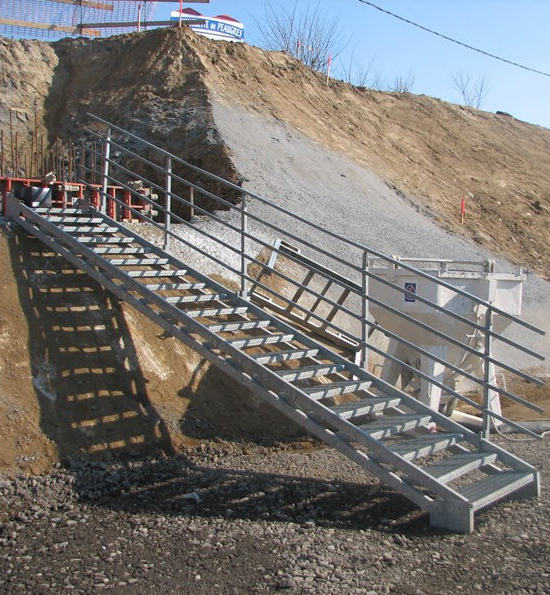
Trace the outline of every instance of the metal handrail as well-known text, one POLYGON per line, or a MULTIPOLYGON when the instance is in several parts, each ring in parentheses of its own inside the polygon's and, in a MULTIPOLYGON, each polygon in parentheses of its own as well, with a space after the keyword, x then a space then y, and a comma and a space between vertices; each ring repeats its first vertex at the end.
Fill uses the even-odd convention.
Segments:
MULTIPOLYGON (((489 329, 459 315, 445 308, 418 294, 415 294, 415 299, 481 332, 490 334, 496 339, 508 344, 541 361, 545 359, 542 355, 489 329)), ((364 274, 402 293, 406 293, 405 289, 398 286, 333 254, 311 243, 288 231, 284 231, 285 236, 286 236, 351 269, 364 274)), ((420 321, 400 311, 389 307, 369 296, 365 296, 367 300, 375 303, 427 331, 472 353, 479 354, 479 352, 420 321)), ((171 177, 186 185, 232 209, 240 210, 238 207, 193 183, 173 173, 171 177)), ((425 277, 439 285, 446 287, 457 293, 462 294, 477 301, 479 305, 483 305, 494 312, 499 314, 500 310, 486 302, 460 289, 441 281, 439 278, 426 274, 425 277)), ((154 168, 158 171, 164 171, 163 167, 144 158, 132 151, 128 150, 122 145, 111 141, 114 145, 146 164, 154 168)), ((247 217, 279 233, 283 231, 280 227, 251 213, 247 213, 247 217)), ((199 210, 204 214, 228 228, 240 232, 240 229, 224 221, 196 205, 192 205, 195 210, 199 210)), ((274 248, 266 242, 255 236, 245 233, 246 237, 266 247, 274 248)), ((545 383, 530 375, 523 374, 522 377, 541 386, 545 383)), ((165 192, 162 187, 149 179, 143 178, 146 183, 161 192, 165 192)), ((190 206, 191 202, 171 192, 169 194, 179 202, 190 206)), ((112 160, 107 159, 109 163, 128 173, 135 173, 112 160)), ((394 264, 401 266, 402 259, 390 259, 394 264)), ((346 243, 356 244, 346 239, 331 233, 346 243)), ((523 322, 519 318, 509 315, 507 316, 514 321, 523 322)), ((361 295, 356 290, 348 285, 352 292, 361 295)), ((100 138, 99 134, 90 130, 89 132, 100 138)), ((410 268, 417 273, 422 273, 419 269, 410 268)), ((534 327, 538 333, 545 334, 540 329, 534 327)), ((374 253, 371 249, 366 249, 370 255, 374 253)), ((285 257, 292 258, 289 254, 285 253, 285 257)), ((531 327, 526 322, 523 326, 531 327)), ((220 243, 219 239, 211 238, 220 243)), ((207 236, 207 232, 200 232, 207 236)), ((249 256, 247 260, 252 260, 249 256)))
MULTIPOLYGON (((333 326, 351 339, 356 340, 378 354, 391 360, 445 391, 451 395, 457 397, 465 403, 482 412, 486 411, 484 407, 441 382, 437 381, 411 365, 384 351, 372 345, 366 343, 338 327, 333 326)), ((516 395, 508 392, 481 380, 413 344, 376 324, 369 321, 368 324, 381 329, 390 336, 393 336, 404 343, 416 348, 418 352, 424 354, 458 372, 477 383, 499 391, 505 396, 540 413, 545 410, 522 399, 516 395)), ((100 190, 108 199, 112 200, 151 224, 158 229, 164 230, 164 226, 137 210, 127 205, 122 201, 100 190)), ((211 258, 214 262, 225 265, 227 270, 239 274, 238 270, 225 263, 170 231, 170 235, 203 255, 211 258)), ((506 418, 492 412, 487 413, 498 420, 503 421, 512 426, 530 433, 528 430, 506 418)), ((276 296, 283 297, 275 291, 249 275, 245 275, 246 279, 259 285, 264 289, 276 296)), ((310 312, 302 305, 292 302, 294 307, 308 313, 314 318, 320 321, 325 321, 322 317, 310 312)), ((131 188, 122 183, 122 187, 134 192, 131 188)), ((152 203, 145 197, 136 193, 136 195, 152 203)), ((483 353, 476 352, 481 358, 483 353)), ((92 186, 81 180, 85 184, 91 188, 92 186)), ((182 221, 189 225, 187 221, 182 221)), ((234 247, 229 247, 234 251, 234 247)), ((110 179, 114 181, 111 175, 110 179)))
MULTIPOLYGON (((153 202, 111 175, 110 167, 117 168, 129 175, 137 177, 166 196, 167 202, 173 198, 182 205, 188 205, 240 236, 240 246, 236 247, 195 226, 169 209, 155 203, 155 207, 165 214, 165 225, 160 224, 107 193, 100 191, 103 196, 115 201, 163 231, 166 237, 174 238, 241 278, 241 291, 245 295, 248 281, 261 287, 291 305, 357 343, 364 350, 370 350, 403 366, 446 392, 470 404, 483 412, 485 437, 488 437, 490 419, 497 419, 513 425, 515 424, 487 408, 489 390, 496 391, 539 412, 543 411, 517 396, 492 384, 488 378, 481 379, 368 320, 364 312, 360 315, 308 287, 302 286, 307 292, 356 320, 364 326, 380 330, 408 347, 476 383, 483 387, 486 405, 480 405, 390 354, 377 348, 362 338, 357 337, 335 324, 310 311, 247 274, 246 263, 264 266, 263 262, 248 254, 246 248, 247 240, 281 253, 278 249, 248 230, 248 219, 290 238, 361 275, 364 281, 359 291, 354 281, 348 280, 351 285, 342 282, 343 277, 335 273, 341 285, 364 301, 371 301, 399 315, 472 354, 538 384, 545 383, 492 357, 491 352, 491 339, 501 340, 513 347, 540 359, 544 359, 540 354, 495 332, 492 328, 492 317, 495 312, 539 334, 543 331, 477 297, 438 278, 403 262, 410 259, 398 259, 387 256, 325 229, 290 211, 241 187, 189 163, 119 127, 90 114, 92 118, 135 139, 166 157, 170 167, 158 165, 114 141, 109 133, 106 138, 90 129, 91 134, 114 146, 165 176, 164 187, 112 160, 108 149, 102 154, 94 153, 102 158, 103 168, 102 178, 104 182, 108 179, 146 201, 153 202), (397 267, 409 270, 435 284, 449 289, 456 294, 461 295, 486 308, 486 325, 479 325, 415 293, 415 298, 483 333, 485 337, 486 353, 469 346, 424 323, 377 300, 362 290, 368 277, 384 282, 382 278, 366 270, 366 262, 372 255, 397 267), (253 198, 291 218, 363 252, 363 266, 358 266, 250 212, 246 196, 253 198), (172 218, 222 246, 241 258, 240 270, 177 235, 168 228, 172 218), (171 186, 172 179, 241 214, 240 226, 232 224, 173 192, 171 186), (239 207, 173 172, 172 162, 179 163, 205 177, 241 193, 242 201, 239 207)), ((300 288, 300 282, 279 271, 275 273, 300 288)), ((320 265, 310 270, 326 275, 327 268, 320 265)), ((285 251, 284 256, 302 265, 301 261, 285 251)), ((406 293, 400 286, 387 282, 395 290, 406 293)), ((427 262, 432 260, 413 259, 418 262, 427 262)), ((84 165, 84 170, 93 171, 84 165)))
MULTIPOLYGON (((117 126, 91 113, 86 113, 89 117, 107 126, 135 139, 149 147, 202 175, 218 182, 227 187, 246 195, 287 215, 294 219, 328 235, 348 245, 363 250, 376 257, 396 265, 404 269, 430 280, 434 280, 439 285, 453 291, 458 294, 468 298, 477 303, 486 307, 495 313, 510 319, 536 333, 544 335, 545 331, 522 320, 517 317, 502 310, 466 291, 451 285, 423 271, 357 242, 350 240, 322 227, 291 211, 275 203, 188 162, 124 129, 117 126)), ((236 209, 236 205, 230 205, 236 209)))

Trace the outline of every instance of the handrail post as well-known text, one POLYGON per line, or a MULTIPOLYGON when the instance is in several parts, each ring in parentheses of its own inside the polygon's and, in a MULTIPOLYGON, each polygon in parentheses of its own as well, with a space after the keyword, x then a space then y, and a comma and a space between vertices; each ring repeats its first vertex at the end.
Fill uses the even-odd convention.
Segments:
POLYGON ((241 283, 240 294, 242 298, 247 299, 248 291, 248 284, 246 278, 246 261, 247 263, 246 254, 246 237, 248 224, 247 211, 247 196, 243 192, 241 202, 241 244, 240 248, 241 266, 240 265, 241 283))
POLYGON ((171 214, 172 183, 172 157, 166 157, 165 166, 165 223, 164 246, 163 245, 164 250, 168 250, 170 242, 171 214))
POLYGON ((102 189, 100 205, 100 213, 106 214, 107 193, 109 172, 110 160, 110 151, 112 130, 113 129, 109 128, 105 140, 103 157, 104 159, 102 177, 102 189))
POLYGON ((192 221, 195 215, 195 208, 194 210, 195 202, 195 198, 194 189, 191 185, 189 188, 189 201, 190 205, 189 216, 189 221, 192 221))
POLYGON ((492 335, 491 333, 493 325, 493 311, 489 306, 485 313, 485 326, 484 349, 484 368, 483 405, 483 414, 482 435, 485 440, 490 440, 490 428, 492 421, 492 417, 490 414, 490 404, 491 391, 489 388, 491 372, 491 368, 489 360, 491 356, 492 346, 492 335))
POLYGON ((362 285, 361 308, 361 340, 362 342, 361 347, 360 366, 367 369, 368 365, 368 350, 367 346, 368 336, 368 292, 369 278, 367 274, 368 260, 368 251, 364 249, 362 260, 362 285))

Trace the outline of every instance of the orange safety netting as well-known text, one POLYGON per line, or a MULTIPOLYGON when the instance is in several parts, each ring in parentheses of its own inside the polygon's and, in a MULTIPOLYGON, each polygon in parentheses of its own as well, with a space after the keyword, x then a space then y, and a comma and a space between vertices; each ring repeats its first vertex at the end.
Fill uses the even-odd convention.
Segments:
POLYGON ((0 35, 17 38, 38 38, 51 40, 69 36, 104 36, 128 32, 137 29, 134 23, 148 21, 152 18, 156 2, 149 0, 0 0, 0 35), (105 24, 105 27, 97 26, 92 30, 80 29, 80 25, 85 23, 105 24), (114 27, 106 27, 110 23, 127 23, 132 22, 132 26, 114 27))

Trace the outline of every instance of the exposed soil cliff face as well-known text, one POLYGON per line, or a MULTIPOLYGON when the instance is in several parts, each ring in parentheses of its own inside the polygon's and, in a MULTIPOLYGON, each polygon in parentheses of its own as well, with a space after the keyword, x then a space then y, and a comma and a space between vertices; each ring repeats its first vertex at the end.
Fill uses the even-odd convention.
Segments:
POLYGON ((0 472, 18 469, 34 473, 44 472, 53 462, 85 456, 102 461, 111 456, 163 456, 203 437, 214 435, 236 440, 298 436, 298 428, 222 373, 180 342, 164 335, 161 329, 130 307, 122 304, 107 291, 23 232, 2 227, 0 231, 0 287, 2 298, 0 317, 0 472))
MULTIPOLYGON (((21 155, 19 162, 23 165, 26 155, 28 163, 31 157, 27 155, 31 147, 32 135, 35 135, 34 146, 48 143, 48 132, 44 123, 45 105, 51 89, 54 71, 58 63, 58 57, 53 47, 49 43, 25 40, 18 41, 0 37, 0 129, 4 134, 4 147, 6 152, 3 161, 5 167, 11 160, 12 149, 20 149, 21 155), (10 110, 11 112, 11 131, 10 128, 10 110)), ((12 173, 24 175, 24 171, 12 173)))

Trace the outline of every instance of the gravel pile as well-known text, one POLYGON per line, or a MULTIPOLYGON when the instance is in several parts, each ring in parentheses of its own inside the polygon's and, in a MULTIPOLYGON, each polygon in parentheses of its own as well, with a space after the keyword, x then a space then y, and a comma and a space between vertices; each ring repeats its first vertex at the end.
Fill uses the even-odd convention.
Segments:
MULTIPOLYGON (((397 192, 376 175, 342 155, 317 144, 283 122, 252 115, 236 105, 213 101, 215 124, 232 153, 232 159, 243 180, 243 187, 345 238, 370 247, 384 254, 418 258, 436 258, 480 261, 496 259, 498 272, 517 271, 517 267, 489 252, 481 246, 440 227, 428 207, 422 209, 412 200, 397 192)), ((238 280, 226 267, 240 271, 240 257, 238 252, 225 247, 203 234, 222 241, 236 249, 240 249, 240 234, 227 226, 241 229, 240 212, 234 210, 215 212, 219 222, 209 217, 197 216, 192 225, 175 225, 173 229, 191 245, 172 241, 172 252, 185 262, 207 274, 218 274, 227 279, 238 280), (204 253, 217 260, 210 260, 204 253)), ((528 271, 523 293, 523 319, 547 331, 546 337, 541 337, 519 327, 510 328, 507 334, 510 338, 544 354, 550 362, 550 283, 528 271)), ((307 241, 321 246, 329 253, 360 266, 362 262, 361 251, 308 227, 250 197, 247 204, 250 212, 307 241)), ((497 344, 500 353, 508 362, 527 368, 540 365, 539 361, 497 344)), ((252 219, 248 221, 249 232, 269 245, 282 234, 252 219)), ((330 259, 317 254, 316 259, 360 283, 355 273, 330 259)), ((257 255, 262 249, 262 245, 248 240, 248 254, 257 255)), ((291 243, 309 252, 307 248, 290 239, 291 243)))
MULTIPOLYGON (((466 536, 430 530, 426 518, 412 504, 384 487, 336 452, 324 448, 277 444, 264 446, 217 441, 205 442, 175 458, 128 461, 74 461, 46 476, 5 478, 0 479, 0 591, 7 593, 89 593, 104 589, 117 593, 274 593, 427 593, 550 593, 549 566, 550 500, 546 489, 540 501, 505 502, 480 516, 476 533, 466 536)), ((550 450, 548 438, 543 443, 515 442, 514 452, 541 467, 546 488, 550 475, 544 472, 550 450)))

